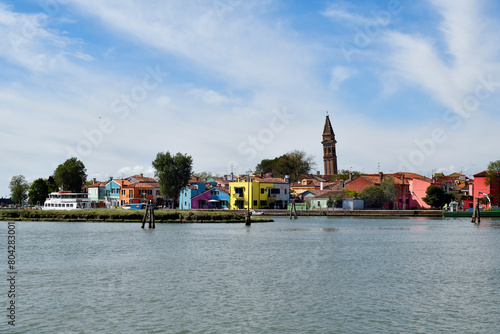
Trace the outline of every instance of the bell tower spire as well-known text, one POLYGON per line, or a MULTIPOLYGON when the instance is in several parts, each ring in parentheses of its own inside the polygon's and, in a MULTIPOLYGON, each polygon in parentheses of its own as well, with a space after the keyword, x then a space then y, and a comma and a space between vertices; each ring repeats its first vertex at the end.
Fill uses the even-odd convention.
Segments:
POLYGON ((337 142, 335 139, 335 135, 329 118, 328 111, 327 113, 324 127, 322 145, 323 143, 323 150, 324 172, 325 175, 331 175, 338 174, 337 163, 336 148, 335 146, 337 142))

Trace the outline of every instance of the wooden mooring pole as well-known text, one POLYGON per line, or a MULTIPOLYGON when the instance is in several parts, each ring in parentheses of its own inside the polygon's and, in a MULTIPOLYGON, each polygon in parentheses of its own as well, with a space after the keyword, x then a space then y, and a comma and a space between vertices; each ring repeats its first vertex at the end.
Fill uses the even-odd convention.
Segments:
POLYGON ((154 229, 155 229, 155 221, 154 210, 154 206, 151 200, 147 203, 146 207, 146 211, 144 215, 142 220, 142 224, 141 228, 144 228, 145 226, 146 221, 148 221, 149 222, 148 227, 154 229))
POLYGON ((290 209, 290 219, 295 218, 293 219, 298 219, 296 208, 296 207, 294 200, 291 204, 290 209))
POLYGON ((245 224, 246 226, 250 226, 251 224, 251 213, 250 211, 246 211, 245 216, 245 224))
POLYGON ((471 222, 474 223, 480 223, 480 212, 479 207, 480 203, 480 199, 478 196, 477 201, 477 202, 475 206, 473 211, 472 218, 471 222))

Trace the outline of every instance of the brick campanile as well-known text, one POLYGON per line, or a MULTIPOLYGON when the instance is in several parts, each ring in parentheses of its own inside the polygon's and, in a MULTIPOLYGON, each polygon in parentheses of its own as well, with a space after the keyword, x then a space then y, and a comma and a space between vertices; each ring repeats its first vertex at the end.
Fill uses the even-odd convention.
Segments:
POLYGON ((323 134, 323 142, 322 140, 323 148, 324 172, 325 175, 333 175, 338 174, 337 164, 336 147, 335 148, 336 143, 335 136, 328 114, 327 113, 326 117, 324 129, 323 134))

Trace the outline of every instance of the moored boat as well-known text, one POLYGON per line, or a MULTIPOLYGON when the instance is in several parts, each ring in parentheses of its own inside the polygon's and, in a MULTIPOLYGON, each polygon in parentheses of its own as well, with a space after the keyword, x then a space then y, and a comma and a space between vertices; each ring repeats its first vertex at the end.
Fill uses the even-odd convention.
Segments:
POLYGON ((88 197, 88 193, 72 193, 67 191, 51 192, 49 196, 44 203, 43 210, 62 210, 85 209, 91 209, 91 203, 88 197))
MULTIPOLYGON (((443 217, 472 217, 473 211, 457 211, 455 212, 443 212, 443 217)), ((489 217, 496 218, 500 218, 500 210, 486 210, 484 211, 480 211, 480 217, 485 217, 485 218, 489 217)))

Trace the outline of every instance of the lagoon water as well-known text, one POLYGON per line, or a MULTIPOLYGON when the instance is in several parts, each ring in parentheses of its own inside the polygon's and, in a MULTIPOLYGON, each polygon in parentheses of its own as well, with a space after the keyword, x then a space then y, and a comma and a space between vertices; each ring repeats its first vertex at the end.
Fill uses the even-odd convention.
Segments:
MULTIPOLYGON (((141 229, 140 224, 16 222, 16 255, 18 274, 16 278, 16 327, 7 325, 7 282, 3 279, 0 300, 3 311, 0 333, 37 333, 498 333, 500 326, 500 220, 483 220, 480 225, 471 224, 469 219, 374 219, 301 217, 295 221, 279 217, 272 223, 253 224, 249 227, 239 224, 158 224, 155 230, 141 229)), ((7 222, 1 222, 0 240, 7 245, 7 222)), ((4 275, 8 276, 6 246, 1 261, 4 275)))

